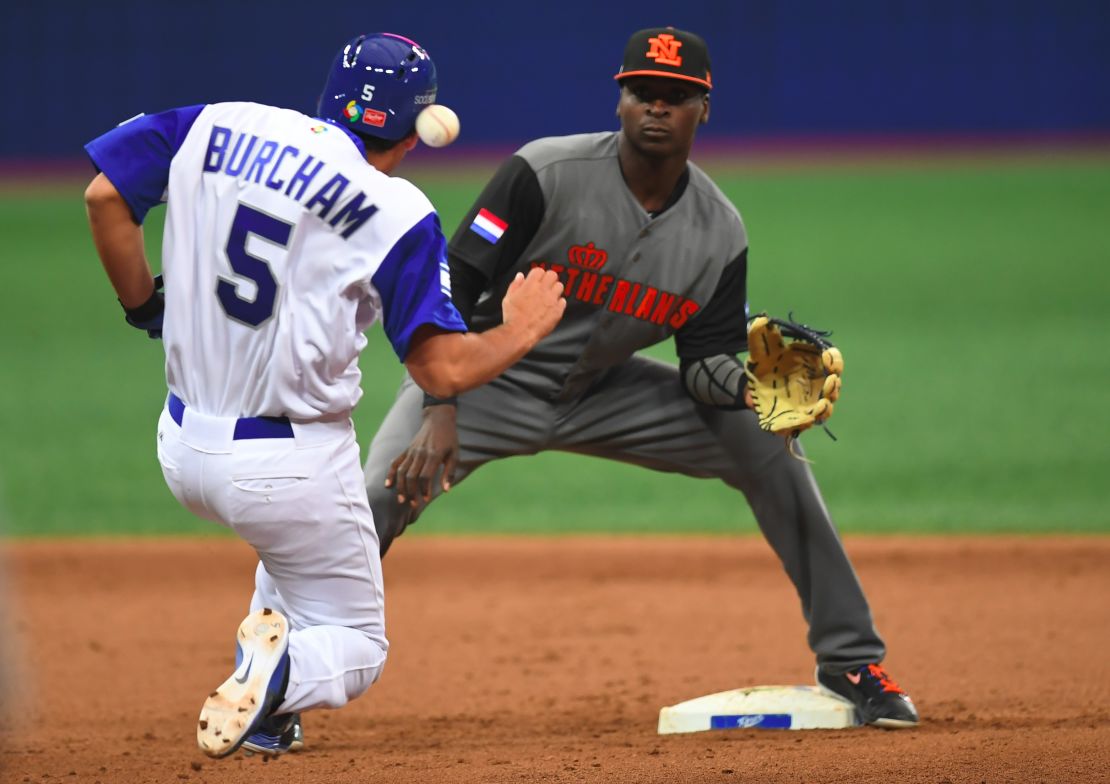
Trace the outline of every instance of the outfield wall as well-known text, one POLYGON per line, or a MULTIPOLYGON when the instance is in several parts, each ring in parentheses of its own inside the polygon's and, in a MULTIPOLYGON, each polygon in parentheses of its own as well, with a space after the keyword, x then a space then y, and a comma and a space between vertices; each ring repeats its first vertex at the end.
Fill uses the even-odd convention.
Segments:
POLYGON ((388 29, 415 37, 428 48, 440 67, 441 100, 456 107, 463 119, 464 141, 471 144, 512 145, 537 136, 611 127, 617 91, 612 81, 628 33, 640 27, 667 23, 700 32, 710 43, 716 88, 708 137, 843 134, 1110 133, 1110 5, 1104 0, 854 0, 836 3, 796 0, 673 3, 645 0, 633 4, 577 1, 537 4, 505 1, 396 3, 200 0, 172 4, 124 0, 37 2, 15 0, 0 23, 0 86, 6 122, 0 124, 0 160, 72 157, 90 137, 139 112, 217 100, 255 100, 311 111, 327 64, 343 40, 354 33, 388 29))

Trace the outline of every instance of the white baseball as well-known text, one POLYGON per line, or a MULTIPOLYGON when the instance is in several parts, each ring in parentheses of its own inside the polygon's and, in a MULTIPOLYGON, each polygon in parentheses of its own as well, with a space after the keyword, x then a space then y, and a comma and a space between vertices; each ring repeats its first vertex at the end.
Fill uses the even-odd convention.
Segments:
POLYGON ((416 120, 415 126, 420 139, 430 147, 443 147, 452 143, 458 136, 460 129, 460 124, 457 114, 451 109, 444 105, 436 104, 430 104, 421 111, 416 120))

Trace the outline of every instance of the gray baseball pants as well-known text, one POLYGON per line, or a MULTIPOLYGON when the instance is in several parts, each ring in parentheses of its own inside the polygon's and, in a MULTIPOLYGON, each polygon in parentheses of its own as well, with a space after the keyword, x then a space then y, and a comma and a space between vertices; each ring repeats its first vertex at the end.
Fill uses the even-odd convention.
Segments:
MULTIPOLYGON (((835 674, 884 658, 885 646, 874 627, 869 606, 807 464, 788 455, 781 439, 760 430, 753 412, 723 411, 696 404, 683 392, 675 366, 637 355, 607 373, 584 395, 574 401, 553 403, 539 398, 513 380, 512 370, 489 384, 460 397, 457 418, 460 453, 455 485, 490 460, 551 450, 585 454, 700 478, 716 478, 743 492, 762 531, 795 586, 809 627, 808 642, 821 668, 835 674)), ((384 556, 393 539, 418 518, 418 511, 396 501, 396 492, 383 486, 391 462, 410 444, 422 421, 423 392, 407 377, 371 445, 365 469, 369 499, 384 556)))

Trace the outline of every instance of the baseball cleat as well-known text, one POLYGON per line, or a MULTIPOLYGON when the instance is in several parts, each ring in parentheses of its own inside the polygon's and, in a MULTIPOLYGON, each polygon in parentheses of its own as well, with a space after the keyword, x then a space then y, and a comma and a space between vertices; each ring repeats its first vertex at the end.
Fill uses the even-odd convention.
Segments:
POLYGON ((289 671, 288 642, 289 629, 287 619, 280 613, 266 608, 250 613, 240 625, 237 634, 237 667, 230 677, 210 694, 203 705, 198 722, 197 741, 199 748, 210 757, 219 758, 234 753, 282 701, 289 671))
POLYGON ((252 733, 248 735, 241 745, 246 755, 259 754, 274 756, 289 752, 296 752, 302 750, 304 746, 303 729, 299 712, 267 717, 260 722, 252 733))
POLYGON ((919 720, 918 713, 909 695, 877 664, 868 664, 839 675, 832 675, 817 668, 816 679, 818 686, 828 693, 852 703, 861 723, 886 728, 902 728, 918 726, 919 720))

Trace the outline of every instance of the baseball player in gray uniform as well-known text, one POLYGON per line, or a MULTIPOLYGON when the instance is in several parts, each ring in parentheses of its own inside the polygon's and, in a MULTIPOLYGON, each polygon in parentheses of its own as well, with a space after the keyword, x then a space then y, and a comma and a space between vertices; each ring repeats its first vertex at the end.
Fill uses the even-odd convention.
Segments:
POLYGON ((489 384, 450 400, 431 399, 407 378, 371 447, 364 473, 383 553, 433 498, 491 460, 557 449, 695 477, 719 479, 744 493, 762 530, 797 589, 809 628, 808 641, 817 658, 817 684, 854 704, 863 723, 892 727, 914 726, 919 718, 910 698, 879 665, 886 653, 865 597, 807 464, 791 456, 780 438, 758 428, 738 353, 746 351, 748 239, 739 213, 707 175, 687 159, 698 126, 708 120, 712 82, 707 46, 697 35, 671 28, 654 28, 632 34, 618 74, 620 131, 540 139, 524 146, 500 167, 452 238, 449 257, 454 303, 473 330, 487 330, 500 323, 499 299, 516 273, 535 267, 556 271, 564 284, 567 308, 562 322, 523 359, 489 384), (636 351, 674 336, 680 367, 637 355, 636 351))

